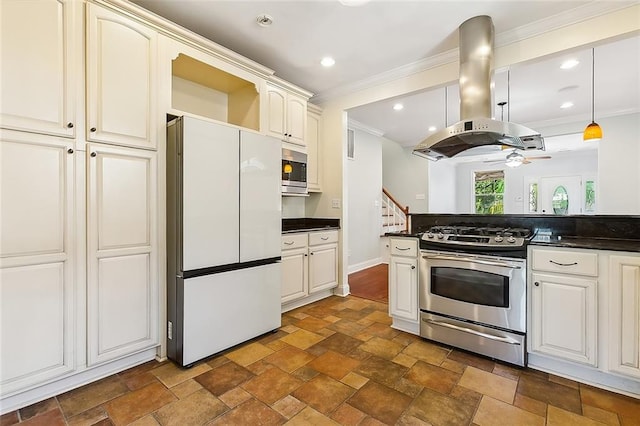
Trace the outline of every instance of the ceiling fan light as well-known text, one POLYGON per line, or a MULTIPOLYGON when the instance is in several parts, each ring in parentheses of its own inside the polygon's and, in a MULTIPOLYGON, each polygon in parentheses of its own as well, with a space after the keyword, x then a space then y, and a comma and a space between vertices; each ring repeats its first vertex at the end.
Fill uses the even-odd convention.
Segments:
POLYGON ((510 159, 505 162, 505 165, 511 168, 514 168, 519 166, 524 163, 523 162, 522 160, 514 159, 510 159))
POLYGON ((602 135, 603 135, 601 127, 596 123, 592 121, 585 129, 583 133, 583 141, 596 141, 602 139, 602 135))

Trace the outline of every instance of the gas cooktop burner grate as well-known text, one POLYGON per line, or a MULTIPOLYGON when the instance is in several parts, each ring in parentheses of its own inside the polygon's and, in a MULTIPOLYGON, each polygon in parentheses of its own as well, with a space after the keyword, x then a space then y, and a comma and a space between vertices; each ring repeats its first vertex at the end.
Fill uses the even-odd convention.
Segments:
POLYGON ((421 249, 436 249, 491 254, 496 253, 501 255, 509 253, 516 257, 524 257, 526 250, 526 243, 531 235, 531 230, 526 228, 519 228, 499 227, 487 225, 473 226, 465 224, 460 225, 434 226, 421 235, 421 249))

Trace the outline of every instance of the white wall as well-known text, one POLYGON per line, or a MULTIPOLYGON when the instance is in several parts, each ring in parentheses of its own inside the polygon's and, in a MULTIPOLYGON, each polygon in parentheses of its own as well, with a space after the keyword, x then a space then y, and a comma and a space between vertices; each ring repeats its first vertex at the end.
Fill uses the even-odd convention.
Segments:
POLYGON ((404 148, 397 143, 383 138, 382 145, 382 169, 383 185, 392 195, 398 202, 410 208, 410 213, 428 213, 428 161, 423 158, 413 155, 413 148, 404 148))
POLYGON ((640 215, 640 113, 631 115, 614 117, 598 120, 603 130, 603 138, 599 144, 599 161, 598 192, 596 196, 596 204, 599 214, 627 214, 640 215))
MULTIPOLYGON (((640 113, 634 113, 614 117, 596 118, 603 131, 603 138, 598 144, 598 180, 596 198, 597 214, 625 214, 640 215, 640 113)), ((537 128, 545 137, 583 131, 587 123, 579 122, 545 128, 537 128)))
POLYGON ((458 213, 456 191, 457 184, 456 165, 457 164, 442 160, 437 162, 429 162, 428 167, 428 199, 429 213, 458 213))
POLYGON ((354 158, 347 161, 348 199, 349 224, 348 229, 348 267, 349 273, 381 263, 379 243, 380 235, 382 175, 382 157, 381 138, 354 128, 354 141, 355 145, 354 158))
POLYGON ((525 189, 525 183, 543 177, 576 176, 592 176, 597 173, 598 165, 598 153, 596 149, 590 150, 550 154, 554 158, 547 160, 535 160, 528 164, 524 164, 515 168, 506 167, 503 163, 495 164, 480 162, 461 163, 456 167, 457 199, 458 213, 474 213, 474 172, 486 170, 504 170, 505 176, 505 189, 504 208, 506 214, 521 214, 528 213, 528 193, 525 189))

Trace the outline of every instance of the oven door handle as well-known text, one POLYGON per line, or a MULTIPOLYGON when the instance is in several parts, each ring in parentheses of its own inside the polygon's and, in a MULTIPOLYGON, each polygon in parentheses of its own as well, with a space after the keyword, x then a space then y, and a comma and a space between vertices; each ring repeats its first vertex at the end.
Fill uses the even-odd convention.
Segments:
POLYGON ((512 265, 500 262, 486 260, 474 258, 456 257, 452 256, 436 255, 427 255, 422 257, 426 259, 444 260, 455 261, 476 263, 485 265, 502 267, 514 269, 522 269, 522 267, 518 265, 512 265))
POLYGON ((446 322, 433 320, 429 319, 423 319, 423 321, 431 324, 448 328, 467 333, 479 336, 493 340, 508 344, 515 345, 520 345, 520 342, 514 339, 507 337, 498 336, 463 327, 446 322))

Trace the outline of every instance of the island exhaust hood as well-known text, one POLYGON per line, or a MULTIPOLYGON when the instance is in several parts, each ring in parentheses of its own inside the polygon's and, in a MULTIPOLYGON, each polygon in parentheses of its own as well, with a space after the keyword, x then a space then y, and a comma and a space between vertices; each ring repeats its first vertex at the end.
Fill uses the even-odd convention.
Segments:
POLYGON ((460 98, 460 113, 461 121, 431 135, 414 148, 414 154, 436 161, 443 158, 452 157, 471 148, 489 145, 504 145, 523 150, 544 150, 544 141, 540 133, 518 124, 491 119, 491 86, 494 38, 494 27, 490 16, 477 16, 462 23, 459 28, 460 45, 459 49, 460 67, 459 76, 460 98))

